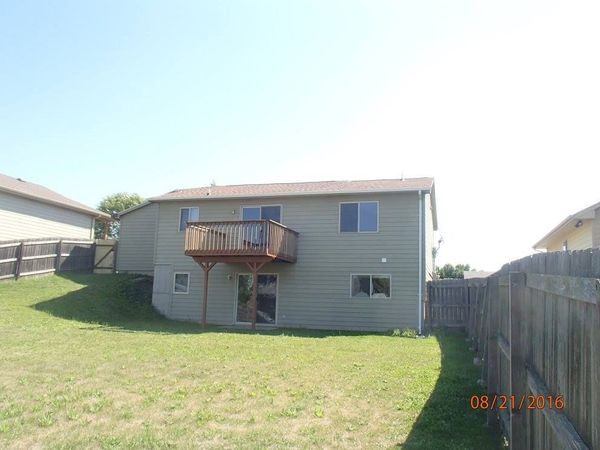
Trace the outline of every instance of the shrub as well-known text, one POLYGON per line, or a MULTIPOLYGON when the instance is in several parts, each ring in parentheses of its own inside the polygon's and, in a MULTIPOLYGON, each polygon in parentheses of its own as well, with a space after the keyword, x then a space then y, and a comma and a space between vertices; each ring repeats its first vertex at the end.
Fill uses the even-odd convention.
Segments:
POLYGON ((396 337, 415 338, 416 338, 418 333, 415 329, 409 328, 405 328, 401 330, 399 329, 394 329, 392 335, 392 336, 396 337))

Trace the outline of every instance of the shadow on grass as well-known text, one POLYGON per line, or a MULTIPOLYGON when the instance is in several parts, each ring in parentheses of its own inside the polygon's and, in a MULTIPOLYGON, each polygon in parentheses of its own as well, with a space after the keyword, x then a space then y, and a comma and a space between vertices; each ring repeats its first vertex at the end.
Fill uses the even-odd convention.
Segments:
POLYGON ((463 334, 438 332, 434 336, 439 342, 441 353, 441 363, 440 372, 435 387, 414 424, 405 442, 397 446, 403 449, 500 449, 500 438, 498 434, 485 425, 485 413, 480 410, 473 410, 470 405, 470 400, 473 395, 481 395, 485 393, 477 383, 480 373, 480 368, 473 365, 474 354, 467 349, 468 343, 463 334))
POLYGON ((91 324, 80 328, 98 330, 99 327, 108 332, 144 332, 176 334, 225 333, 274 335, 314 338, 321 338, 333 336, 351 336, 381 334, 372 332, 363 332, 276 328, 260 328, 255 331, 242 327, 208 326, 204 329, 199 323, 173 321, 165 318, 156 312, 151 304, 152 288, 152 278, 144 276, 125 274, 103 275, 79 274, 60 274, 61 281, 77 283, 80 287, 61 296, 34 304, 33 308, 57 317, 91 324))
MULTIPOLYGON (((380 334, 375 333, 294 329, 263 329, 255 331, 212 326, 204 329, 197 323, 174 322, 166 319, 155 312, 151 304, 151 278, 131 275, 101 275, 63 274, 58 277, 58 288, 66 294, 31 305, 34 309, 63 319, 74 320, 81 323, 80 329, 100 330, 108 332, 139 332, 173 334, 227 333, 318 338, 337 336, 355 336, 380 334)), ((484 393, 476 381, 479 376, 479 369, 473 365, 473 354, 466 349, 468 345, 463 335, 446 335, 442 333, 435 336, 439 343, 441 352, 441 362, 439 376, 431 394, 416 420, 406 440, 397 446, 404 449, 491 449, 500 448, 499 437, 485 426, 485 414, 481 411, 475 411, 470 408, 470 399, 472 395, 484 393)))

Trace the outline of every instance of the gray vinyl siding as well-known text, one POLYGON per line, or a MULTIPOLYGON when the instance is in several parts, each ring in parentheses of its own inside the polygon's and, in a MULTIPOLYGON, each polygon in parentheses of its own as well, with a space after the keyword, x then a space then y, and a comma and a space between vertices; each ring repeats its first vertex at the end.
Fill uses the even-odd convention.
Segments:
POLYGON ((152 275, 154 271, 156 232, 159 209, 159 204, 152 203, 133 211, 121 217, 120 222, 119 241, 117 253, 117 270, 120 272, 128 272, 152 275))
MULTIPOLYGON (((299 232, 297 264, 271 263, 262 268, 261 273, 278 273, 277 326, 337 329, 382 330, 406 327, 418 328, 418 284, 419 268, 418 193, 410 193, 288 197, 278 199, 220 200, 160 202, 155 263, 171 266, 170 278, 175 271, 191 273, 189 294, 166 297, 164 292, 155 292, 154 302, 167 316, 178 320, 199 321, 201 316, 203 271, 192 259, 184 255, 184 233, 178 231, 179 208, 184 207, 199 206, 201 221, 224 220, 240 220, 241 205, 282 204, 282 223, 299 232), (379 201, 379 233, 339 233, 339 203, 349 201, 379 201), (392 299, 350 298, 350 286, 351 274, 390 274, 392 278, 392 299), (382 257, 387 258, 387 263, 380 262, 382 257)), ((229 325, 235 322, 236 273, 249 273, 244 264, 218 264, 210 271, 207 317, 210 323, 229 325)), ((172 287, 172 280, 165 281, 172 287)))
POLYGON ((51 237, 61 237, 83 239, 87 240, 93 238, 93 228, 94 218, 89 215, 4 192, 0 192, 0 241, 20 239, 29 239, 51 237))

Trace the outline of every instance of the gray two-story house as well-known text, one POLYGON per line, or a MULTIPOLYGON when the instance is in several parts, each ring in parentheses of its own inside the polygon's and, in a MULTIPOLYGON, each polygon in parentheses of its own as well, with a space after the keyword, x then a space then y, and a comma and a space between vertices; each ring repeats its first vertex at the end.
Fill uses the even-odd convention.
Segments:
POLYGON ((398 179, 213 186, 172 191, 122 213, 117 271, 146 273, 154 275, 153 304, 158 311, 172 319, 224 325, 244 324, 331 329, 380 330, 409 327, 421 330, 426 282, 433 270, 432 261, 433 232, 437 229, 434 183, 432 178, 398 179))

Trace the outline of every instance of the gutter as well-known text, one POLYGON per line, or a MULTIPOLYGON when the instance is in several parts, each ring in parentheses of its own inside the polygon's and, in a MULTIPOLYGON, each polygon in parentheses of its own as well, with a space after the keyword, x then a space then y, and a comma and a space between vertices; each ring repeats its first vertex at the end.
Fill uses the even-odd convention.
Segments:
POLYGON ((418 334, 421 335, 422 333, 422 314, 423 292, 423 246, 424 248, 423 241, 424 236, 423 229, 423 193, 420 189, 418 192, 419 198, 419 262, 419 277, 418 300, 418 334))
POLYGON ((420 188, 384 189, 354 190, 326 191, 311 191, 297 192, 279 193, 275 192, 271 193, 247 194, 219 195, 211 196, 210 194, 201 196, 197 195, 182 196, 180 197, 176 196, 168 197, 169 194, 147 198, 147 202, 183 201, 227 200, 230 199, 245 199, 266 198, 289 197, 322 196, 349 195, 355 195, 383 193, 422 192, 430 192, 432 187, 422 187, 420 188))

